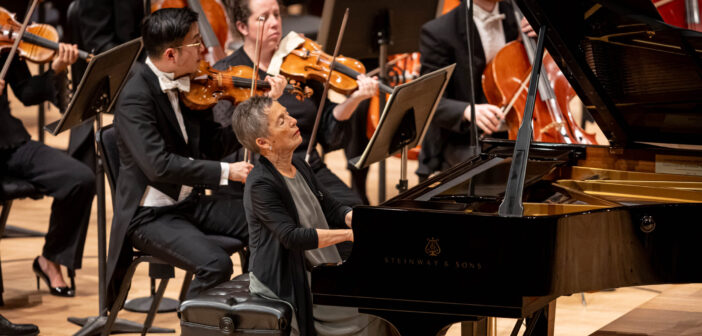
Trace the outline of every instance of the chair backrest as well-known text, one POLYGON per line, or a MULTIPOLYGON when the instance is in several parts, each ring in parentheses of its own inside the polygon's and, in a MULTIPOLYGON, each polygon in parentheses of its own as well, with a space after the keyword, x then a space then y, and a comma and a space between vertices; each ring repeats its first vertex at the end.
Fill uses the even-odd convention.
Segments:
POLYGON ((110 185, 113 198, 115 195, 117 178, 118 178, 120 162, 119 161, 119 154, 117 142, 117 135, 113 125, 108 125, 99 130, 96 134, 96 140, 102 157, 103 165, 105 171, 110 185))

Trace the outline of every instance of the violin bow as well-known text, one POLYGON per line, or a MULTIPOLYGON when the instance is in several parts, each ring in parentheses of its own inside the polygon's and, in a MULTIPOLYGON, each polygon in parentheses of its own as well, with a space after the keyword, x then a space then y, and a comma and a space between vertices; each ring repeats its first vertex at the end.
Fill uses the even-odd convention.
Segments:
MULTIPOLYGON (((251 81, 251 87, 250 96, 253 96, 256 91, 257 76, 258 72, 262 46, 261 42, 265 17, 262 15, 257 18, 259 25, 257 33, 257 37, 255 51, 255 61, 251 81)), ((251 156, 249 150, 246 148, 244 148, 244 161, 250 163, 251 163, 251 156)))
POLYGON ((0 73, 0 80, 4 79, 6 75, 10 65, 13 59, 19 44, 25 32, 31 17, 34 11, 39 0, 33 0, 29 10, 28 10, 21 28, 16 37, 7 59, 3 66, 2 70, 0 73))
POLYGON ((262 14, 257 20, 259 25, 257 35, 256 45, 255 50, 256 50, 255 55, 255 60, 253 72, 252 77, 251 89, 250 96, 253 96, 256 90, 256 81, 258 73, 259 66, 262 48, 262 44, 261 42, 263 30, 263 25, 265 18, 262 14))
POLYGON ((344 15, 332 59, 329 68, 328 74, 324 84, 324 89, 318 108, 315 121, 310 140, 305 157, 305 161, 309 164, 309 159, 313 150, 315 149, 316 143, 316 138, 321 118, 322 111, 323 111, 328 94, 329 84, 332 74, 333 65, 338 55, 341 43, 343 37, 349 14, 349 8, 347 8, 344 15))

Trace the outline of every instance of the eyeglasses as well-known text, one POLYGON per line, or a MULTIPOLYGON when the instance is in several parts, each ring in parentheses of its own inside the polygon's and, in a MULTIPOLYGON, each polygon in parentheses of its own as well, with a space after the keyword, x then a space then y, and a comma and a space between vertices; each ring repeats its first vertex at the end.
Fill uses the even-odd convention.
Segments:
POLYGON ((203 43, 202 40, 198 40, 198 42, 193 43, 179 46, 175 48, 197 47, 199 48, 203 43))

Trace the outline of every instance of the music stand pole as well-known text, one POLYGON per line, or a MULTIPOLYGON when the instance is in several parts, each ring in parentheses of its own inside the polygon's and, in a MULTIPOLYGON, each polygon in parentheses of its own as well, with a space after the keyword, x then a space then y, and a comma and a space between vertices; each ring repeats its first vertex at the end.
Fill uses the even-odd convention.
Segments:
MULTIPOLYGON (((386 25, 380 29, 377 33, 379 49, 379 54, 378 59, 380 71, 379 75, 380 83, 387 84, 387 54, 389 38, 388 33, 387 21, 385 21, 386 25)), ((386 199, 386 160, 381 160, 378 165, 378 203, 383 203, 386 199)), ((384 93, 380 92, 379 95, 379 111, 383 111, 386 103, 386 97, 384 93)))
POLYGON ((405 192, 408 188, 407 170, 408 158, 408 146, 403 146, 401 154, 401 172, 400 179, 396 187, 399 193, 405 192))

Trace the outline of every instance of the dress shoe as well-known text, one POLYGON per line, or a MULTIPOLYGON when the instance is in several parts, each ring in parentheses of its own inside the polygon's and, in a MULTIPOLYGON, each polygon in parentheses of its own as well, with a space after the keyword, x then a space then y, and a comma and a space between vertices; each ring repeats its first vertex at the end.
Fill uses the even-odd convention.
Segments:
POLYGON ((12 336, 16 335, 23 336, 33 336, 39 334, 39 329, 36 325, 32 324, 14 324, 5 318, 0 314, 0 335, 6 336, 5 335, 12 336))
POLYGON ((37 279, 37 291, 40 287, 40 283, 39 278, 43 279, 49 289, 50 293, 55 296, 67 297, 71 297, 75 296, 75 289, 67 286, 63 287, 52 287, 50 280, 48 276, 41 268, 38 261, 39 257, 34 260, 32 267, 37 279))

